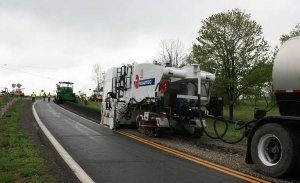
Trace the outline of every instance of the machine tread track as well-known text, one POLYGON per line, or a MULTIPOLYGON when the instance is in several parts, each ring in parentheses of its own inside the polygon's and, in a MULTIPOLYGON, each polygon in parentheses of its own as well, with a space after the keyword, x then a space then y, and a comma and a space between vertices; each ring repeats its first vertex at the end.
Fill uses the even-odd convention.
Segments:
POLYGON ((138 132, 146 135, 150 137, 160 137, 164 136, 166 132, 166 128, 160 127, 159 128, 156 124, 156 121, 151 121, 139 119, 138 122, 137 126, 138 132))

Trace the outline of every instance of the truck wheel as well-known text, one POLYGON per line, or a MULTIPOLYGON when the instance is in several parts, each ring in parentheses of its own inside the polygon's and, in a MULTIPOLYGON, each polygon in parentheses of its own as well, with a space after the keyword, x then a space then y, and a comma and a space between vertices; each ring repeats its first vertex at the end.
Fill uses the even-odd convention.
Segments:
POLYGON ((253 137, 251 144, 251 155, 255 166, 260 173, 273 177, 283 177, 288 175, 292 173, 297 168, 299 161, 299 145, 297 141, 296 133, 290 129, 284 126, 275 123, 271 123, 262 126, 256 131, 253 137))

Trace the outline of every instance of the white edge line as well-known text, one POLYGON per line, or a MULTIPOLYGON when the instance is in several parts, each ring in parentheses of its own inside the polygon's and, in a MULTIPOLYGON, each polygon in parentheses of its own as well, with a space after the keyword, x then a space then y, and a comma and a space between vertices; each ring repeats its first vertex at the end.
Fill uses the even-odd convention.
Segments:
POLYGON ((52 143, 54 147, 60 155, 68 165, 74 172, 77 177, 81 182, 88 183, 94 183, 94 182, 86 173, 76 162, 67 152, 55 138, 47 128, 42 122, 39 117, 34 108, 35 102, 34 105, 32 107, 33 113, 36 120, 39 126, 42 130, 46 136, 50 141, 52 143))

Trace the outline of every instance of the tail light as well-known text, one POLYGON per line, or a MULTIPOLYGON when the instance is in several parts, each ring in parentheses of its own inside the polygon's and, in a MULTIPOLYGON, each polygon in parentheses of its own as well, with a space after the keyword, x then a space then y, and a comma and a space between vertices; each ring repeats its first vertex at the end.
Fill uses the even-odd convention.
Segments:
POLYGON ((262 109, 255 108, 254 111, 254 117, 255 119, 259 119, 265 116, 266 116, 266 112, 268 112, 266 110, 262 109))

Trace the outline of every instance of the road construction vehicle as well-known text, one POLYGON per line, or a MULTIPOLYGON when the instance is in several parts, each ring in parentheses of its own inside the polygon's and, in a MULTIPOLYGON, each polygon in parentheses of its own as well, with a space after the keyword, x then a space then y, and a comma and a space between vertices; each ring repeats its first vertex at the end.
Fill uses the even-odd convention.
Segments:
POLYGON ((23 97, 24 96, 24 92, 23 94, 22 89, 18 88, 14 91, 14 96, 17 97, 23 97))
POLYGON ((93 90, 92 94, 89 98, 90 101, 101 102, 102 102, 102 97, 101 92, 97 91, 98 90, 93 90))
POLYGON ((250 164, 254 164, 257 170, 262 173, 274 177, 284 177, 294 172, 299 166, 300 144, 299 132, 300 128, 300 65, 300 54, 299 50, 300 46, 300 36, 289 39, 281 46, 276 56, 274 61, 272 77, 273 79, 273 86, 276 98, 280 116, 266 116, 266 110, 256 109, 255 114, 256 121, 247 135, 247 148, 246 163, 250 164))
POLYGON ((6 87, 0 87, 0 96, 3 95, 7 94, 8 92, 8 88, 6 87))
POLYGON ((74 92, 73 94, 73 84, 75 83, 69 82, 64 82, 62 81, 58 83, 60 84, 56 84, 57 91, 56 89, 56 91, 55 102, 59 104, 65 101, 69 101, 74 102, 76 101, 76 97, 74 92))
POLYGON ((198 64, 185 66, 181 68, 170 67, 170 64, 159 65, 147 63, 142 63, 130 66, 114 67, 107 70, 104 76, 102 111, 102 123, 108 126, 112 129, 116 129, 120 125, 136 125, 139 132, 145 133, 150 136, 162 136, 169 129, 176 132, 185 133, 195 137, 201 136, 206 124, 199 121, 198 104, 205 106, 209 105, 210 97, 210 88, 215 79, 215 74, 209 72, 201 71, 198 64))

